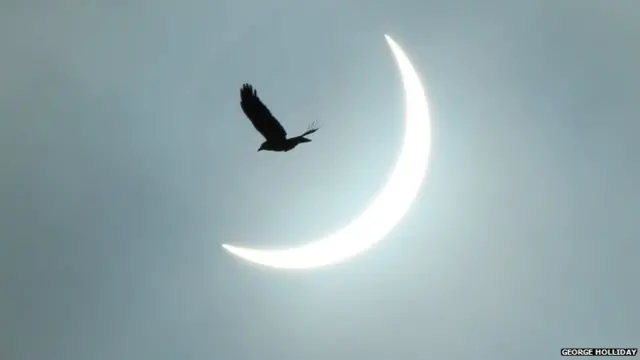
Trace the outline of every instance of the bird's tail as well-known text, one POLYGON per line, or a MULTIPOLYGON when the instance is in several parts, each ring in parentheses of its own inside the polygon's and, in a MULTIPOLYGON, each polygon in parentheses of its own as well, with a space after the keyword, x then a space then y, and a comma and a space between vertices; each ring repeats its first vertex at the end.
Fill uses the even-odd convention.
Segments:
POLYGON ((316 121, 315 121, 311 124, 310 124, 305 132, 298 137, 303 138, 308 141, 304 141, 304 142, 308 142, 312 141, 303 137, 310 134, 311 134, 317 131, 319 128, 316 121))

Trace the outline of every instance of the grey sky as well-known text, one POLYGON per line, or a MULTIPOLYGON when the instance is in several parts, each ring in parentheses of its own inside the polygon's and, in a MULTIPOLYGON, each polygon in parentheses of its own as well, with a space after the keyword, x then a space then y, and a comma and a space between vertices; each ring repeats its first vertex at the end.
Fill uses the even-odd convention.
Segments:
POLYGON ((272 1, 2 1, 0 8, 0 360, 257 359, 264 360, 509 359, 552 359, 563 346, 638 346, 640 342, 640 293, 638 289, 640 222, 639 106, 640 84, 640 2, 634 0, 446 1, 272 1), (388 33, 405 49, 422 76, 431 98, 433 126, 432 161, 425 186, 407 216, 379 246, 352 261, 327 269, 295 273, 263 269, 235 260, 219 248, 222 242, 274 247, 301 244, 342 227, 365 207, 383 183, 398 153, 403 129, 403 88, 382 34, 388 33), (250 81, 292 135, 317 119, 323 126, 312 142, 286 154, 256 152, 262 140, 242 114, 237 100, 241 83, 250 81))

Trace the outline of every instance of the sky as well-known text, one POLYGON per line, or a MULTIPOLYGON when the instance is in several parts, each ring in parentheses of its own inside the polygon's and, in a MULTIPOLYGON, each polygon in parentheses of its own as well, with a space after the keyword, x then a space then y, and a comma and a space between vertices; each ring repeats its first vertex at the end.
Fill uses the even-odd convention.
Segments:
POLYGON ((0 5, 0 354, 2 360, 122 360, 171 359, 302 360, 549 359, 558 357, 561 347, 631 347, 640 345, 640 262, 640 172, 638 136, 640 132, 640 46, 640 2, 633 0, 496 0, 300 1, 286 0, 4 1, 0 5), (403 136, 404 102, 398 70, 382 35, 387 33, 406 51, 423 80, 431 102, 432 154, 425 183, 407 215, 381 243, 362 255, 339 265, 311 271, 281 271, 250 265, 222 251, 221 243, 271 248, 301 245, 341 229, 360 213, 379 191, 397 158, 403 136), (310 142, 288 153, 256 152, 262 140, 239 108, 239 87, 249 81, 292 135, 303 131, 314 120, 322 126, 310 142))

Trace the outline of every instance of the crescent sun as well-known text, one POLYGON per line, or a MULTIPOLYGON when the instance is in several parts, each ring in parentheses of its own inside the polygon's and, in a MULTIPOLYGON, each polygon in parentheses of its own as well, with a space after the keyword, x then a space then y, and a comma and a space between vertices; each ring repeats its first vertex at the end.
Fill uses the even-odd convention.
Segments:
POLYGON ((406 121, 404 138, 402 149, 390 178, 378 195, 360 216, 341 230, 303 246, 289 249, 265 250, 246 248, 223 244, 223 248, 242 259, 265 266, 283 269, 307 269, 331 265, 348 259, 368 249, 385 237, 404 216, 417 195, 426 174, 430 151, 430 122, 427 98, 418 74, 402 49, 390 36, 384 35, 399 68, 405 93, 405 111, 406 121))

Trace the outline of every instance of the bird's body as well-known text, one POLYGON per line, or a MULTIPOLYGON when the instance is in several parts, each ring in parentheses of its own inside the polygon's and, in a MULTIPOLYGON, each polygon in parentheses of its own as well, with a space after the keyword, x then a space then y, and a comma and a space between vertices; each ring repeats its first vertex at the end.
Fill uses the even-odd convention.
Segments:
POLYGON ((287 152, 291 150, 301 143, 311 142, 312 141, 304 136, 317 132, 318 128, 313 124, 301 135, 287 139, 287 134, 285 130, 278 120, 273 116, 257 95, 256 90, 249 84, 244 84, 240 90, 241 100, 241 108, 257 130, 264 136, 265 140, 257 151, 266 151, 287 152))
POLYGON ((301 143, 310 142, 311 140, 305 137, 299 136, 300 137, 289 138, 282 141, 275 142, 273 141, 266 141, 261 144, 259 151, 264 150, 268 151, 283 152, 287 152, 291 150, 301 143))

